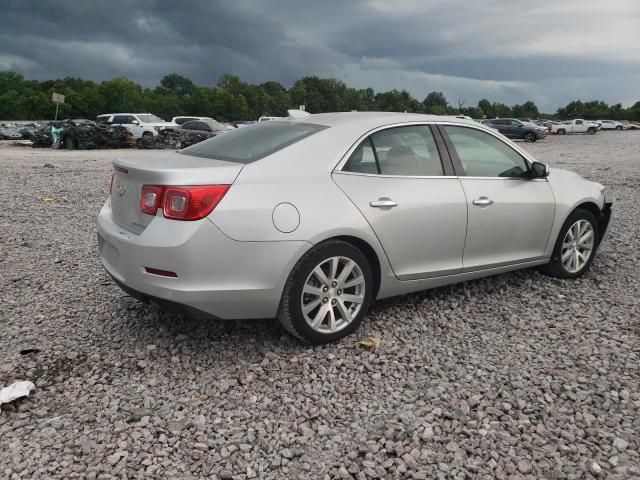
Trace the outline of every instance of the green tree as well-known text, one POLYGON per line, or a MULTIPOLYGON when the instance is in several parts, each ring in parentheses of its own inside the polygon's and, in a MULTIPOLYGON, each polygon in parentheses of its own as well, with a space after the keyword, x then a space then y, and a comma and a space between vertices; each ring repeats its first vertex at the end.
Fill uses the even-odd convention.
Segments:
POLYGON ((179 96, 192 95, 196 88, 194 83, 189 79, 176 73, 171 73, 162 78, 160 82, 160 86, 155 89, 160 94, 167 94, 179 96))
POLYGON ((434 114, 443 115, 448 112, 449 105, 444 94, 441 92, 431 91, 425 98, 422 103, 424 107, 425 112, 434 114))

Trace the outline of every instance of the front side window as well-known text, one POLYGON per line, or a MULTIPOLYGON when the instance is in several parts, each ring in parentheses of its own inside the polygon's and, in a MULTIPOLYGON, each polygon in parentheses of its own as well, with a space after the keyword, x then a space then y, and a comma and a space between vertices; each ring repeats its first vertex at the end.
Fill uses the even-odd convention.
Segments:
POLYGON ((584 123, 583 122, 582 120, 576 120, 575 123, 576 125, 580 125, 584 123))
POLYGON ((356 149, 347 162, 342 170, 363 173, 377 173, 389 175, 408 176, 443 176, 443 168, 434 138, 428 126, 421 125, 418 126, 394 127, 374 133, 356 149))
POLYGON ((525 177, 528 172, 528 166, 526 160, 512 148, 502 141, 490 134, 473 128, 453 126, 444 126, 445 131, 450 140, 461 163, 466 176, 483 177, 525 177))
POLYGON ((223 135, 219 135, 182 150, 181 153, 188 155, 206 158, 223 160, 242 163, 250 163, 265 157, 329 127, 321 125, 299 122, 275 121, 263 122, 243 128, 231 130, 223 135))

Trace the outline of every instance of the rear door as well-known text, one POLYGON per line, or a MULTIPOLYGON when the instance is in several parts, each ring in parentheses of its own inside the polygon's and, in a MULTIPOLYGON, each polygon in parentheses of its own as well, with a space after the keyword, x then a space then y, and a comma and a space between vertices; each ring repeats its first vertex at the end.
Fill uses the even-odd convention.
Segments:
POLYGON ((429 125, 409 125, 381 129, 366 138, 355 148, 342 168, 333 172, 333 179, 365 217, 379 239, 398 278, 404 280, 432 277, 457 273, 461 271, 466 226, 467 206, 462 186, 456 177, 443 144, 439 147, 429 125))
POLYGON ((463 258, 463 268, 465 272, 536 260, 544 258, 555 214, 555 198, 546 179, 527 179, 529 167, 524 157, 508 143, 483 130, 469 126, 453 125, 443 125, 439 127, 443 134, 468 202, 468 217, 467 232, 463 258))

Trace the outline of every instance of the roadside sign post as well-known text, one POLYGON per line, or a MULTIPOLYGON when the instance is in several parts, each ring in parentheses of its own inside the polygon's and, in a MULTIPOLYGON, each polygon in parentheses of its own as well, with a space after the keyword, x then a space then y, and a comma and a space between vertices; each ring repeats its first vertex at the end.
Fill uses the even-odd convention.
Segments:
POLYGON ((57 93, 53 92, 55 93, 52 93, 52 101, 56 103, 56 104, 55 120, 57 120, 59 105, 60 103, 64 103, 65 99, 65 96, 61 94, 57 93))

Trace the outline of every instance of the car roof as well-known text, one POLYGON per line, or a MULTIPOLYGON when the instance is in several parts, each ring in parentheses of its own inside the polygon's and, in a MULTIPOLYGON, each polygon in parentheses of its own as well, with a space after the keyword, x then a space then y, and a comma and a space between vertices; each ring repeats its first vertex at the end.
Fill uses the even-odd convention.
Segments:
POLYGON ((111 113, 97 115, 100 117, 103 116, 124 115, 154 115, 146 112, 133 113, 127 112, 120 112, 118 113, 111 113))
POLYGON ((277 121, 288 121, 306 123, 311 123, 330 127, 335 126, 344 126, 348 125, 375 128, 375 127, 389 124, 409 122, 453 122, 463 124, 479 125, 480 124, 472 120, 465 119, 454 116, 445 116, 409 113, 387 112, 335 112, 331 113, 311 114, 304 117, 293 119, 284 118, 277 121))

